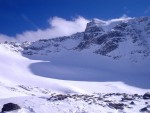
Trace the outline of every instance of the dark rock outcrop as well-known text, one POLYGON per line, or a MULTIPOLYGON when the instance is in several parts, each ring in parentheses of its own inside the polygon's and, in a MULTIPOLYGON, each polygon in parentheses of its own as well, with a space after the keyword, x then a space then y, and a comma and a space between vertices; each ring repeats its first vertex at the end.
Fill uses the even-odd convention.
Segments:
POLYGON ((148 93, 150 92, 146 93, 143 95, 143 99, 150 99, 150 93, 148 93))
POLYGON ((123 110, 124 108, 124 104, 122 103, 109 103, 108 107, 109 106, 111 108, 113 108, 123 110))
POLYGON ((133 101, 129 104, 134 105, 135 105, 135 103, 133 101))
POLYGON ((141 109, 140 112, 147 112, 148 111, 147 107, 145 107, 141 109))
POLYGON ((2 112, 4 112, 16 110, 20 109, 22 108, 18 105, 13 103, 6 103, 8 104, 4 104, 2 110, 2 112))

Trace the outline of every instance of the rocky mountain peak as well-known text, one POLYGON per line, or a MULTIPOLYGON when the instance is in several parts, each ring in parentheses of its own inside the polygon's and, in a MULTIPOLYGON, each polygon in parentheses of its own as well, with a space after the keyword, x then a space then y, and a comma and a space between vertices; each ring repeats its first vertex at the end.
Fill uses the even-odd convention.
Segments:
POLYGON ((96 45, 97 46, 94 52, 95 53, 111 57, 116 58, 126 55, 136 54, 135 57, 138 54, 145 56, 149 56, 150 52, 150 27, 150 17, 142 17, 138 18, 128 18, 114 19, 106 21, 95 19, 88 23, 86 29, 84 33, 84 37, 82 41, 79 45, 78 47, 80 50, 84 50, 85 49, 90 48, 94 45, 96 45), (125 51, 123 49, 124 47, 125 51))

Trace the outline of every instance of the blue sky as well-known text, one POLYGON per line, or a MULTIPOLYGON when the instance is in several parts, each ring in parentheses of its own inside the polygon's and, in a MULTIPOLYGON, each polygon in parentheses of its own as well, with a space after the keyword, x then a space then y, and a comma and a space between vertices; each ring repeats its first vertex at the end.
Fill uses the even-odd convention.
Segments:
POLYGON ((131 17, 149 16, 150 14, 150 0, 0 0, 0 34, 2 34, 10 36, 15 36, 16 34, 20 34, 26 31, 35 31, 39 29, 43 30, 48 28, 50 25, 49 20, 56 16, 59 17, 69 20, 71 20, 79 16, 81 16, 89 20, 93 18, 98 18, 106 20, 108 19, 121 17, 121 16, 125 14, 131 17))

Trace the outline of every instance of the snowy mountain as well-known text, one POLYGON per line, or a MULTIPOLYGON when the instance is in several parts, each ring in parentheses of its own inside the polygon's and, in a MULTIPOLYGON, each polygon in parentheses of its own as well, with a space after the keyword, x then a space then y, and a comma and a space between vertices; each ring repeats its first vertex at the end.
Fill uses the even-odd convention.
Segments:
POLYGON ((13 48, 21 49, 17 47, 21 47, 22 49, 23 54, 30 54, 28 55, 37 54, 48 54, 52 52, 58 52, 65 49, 66 50, 78 51, 78 50, 82 51, 86 49, 92 49, 92 52, 98 54, 105 56, 111 57, 115 59, 117 59, 121 57, 127 56, 131 59, 134 59, 134 61, 137 61, 138 57, 144 58, 149 56, 150 52, 150 17, 143 17, 139 18, 130 18, 114 19, 107 21, 103 21, 98 19, 94 19, 89 23, 88 23, 84 33, 78 33, 71 36, 66 36, 53 39, 44 39, 34 42, 31 43, 25 42, 19 45, 19 44, 10 42, 9 45, 14 46, 13 48))
POLYGON ((117 112, 118 113, 136 113, 140 112, 142 108, 146 107, 147 111, 148 111, 149 100, 142 99, 145 93, 150 91, 150 68, 150 17, 142 17, 140 18, 124 18, 105 21, 97 19, 93 19, 87 26, 84 32, 62 37, 51 39, 42 39, 35 42, 25 42, 21 43, 15 42, 6 42, 0 44, 0 87, 1 91, 0 98, 0 108, 2 108, 5 103, 11 102, 19 104, 22 109, 14 112, 29 113, 35 113, 52 112, 47 109, 51 108, 53 113, 111 113, 117 112), (133 100, 135 105, 130 105, 133 100), (125 101, 121 100, 125 97, 125 101), (16 101, 18 99, 21 101, 16 101))
POLYGON ((84 50, 82 49, 88 48, 95 44, 96 45, 100 45, 98 48, 93 51, 95 53, 106 56, 115 58, 119 58, 124 56, 128 56, 131 58, 135 56, 136 57, 138 56, 145 57, 149 56, 150 52, 150 28, 150 18, 148 17, 143 17, 141 18, 136 19, 132 18, 128 18, 119 20, 103 21, 95 19, 92 22, 88 23, 87 27, 84 34, 84 38, 82 42, 79 46, 79 49, 84 50))

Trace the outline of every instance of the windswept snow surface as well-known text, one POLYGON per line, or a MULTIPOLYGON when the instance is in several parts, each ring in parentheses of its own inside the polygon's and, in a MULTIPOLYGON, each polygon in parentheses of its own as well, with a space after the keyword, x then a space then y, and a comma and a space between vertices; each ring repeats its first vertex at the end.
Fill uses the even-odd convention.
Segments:
MULTIPOLYGON (((84 75, 85 74, 90 72, 85 72, 83 71, 88 71, 89 65, 87 65, 87 69, 82 69, 82 67, 79 69, 72 69, 75 68, 70 66, 79 59, 78 58, 73 60, 72 59, 73 63, 69 64, 69 62, 66 62, 66 68, 64 65, 65 63, 64 56, 62 56, 63 62, 60 59, 60 63, 62 63, 62 65, 59 64, 54 67, 55 66, 50 64, 53 63, 53 61, 50 61, 47 59, 49 61, 31 60, 24 57, 19 53, 13 52, 8 50, 2 46, 0 46, 0 56, 1 60, 0 67, 1 71, 0 72, 0 87, 5 90, 1 92, 1 98, 14 97, 16 93, 16 91, 8 90, 12 88, 6 88, 9 87, 16 88, 18 91, 17 95, 23 96, 28 94, 21 92, 19 87, 17 86, 22 85, 23 85, 27 87, 32 87, 32 89, 34 89, 33 87, 36 87, 48 89, 52 91, 52 92, 65 93, 86 93, 90 94, 96 92, 107 93, 114 92, 131 93, 135 93, 142 94, 150 90, 148 89, 142 89, 127 85, 120 81, 107 82, 107 81, 103 82, 99 82, 95 80, 97 82, 91 82, 92 77, 89 77, 89 75, 84 75), (57 80, 59 79, 63 79, 63 78, 60 78, 64 76, 64 78, 65 79, 66 79, 64 73, 67 76, 71 75, 73 77, 68 77, 69 79, 68 81, 66 80, 57 80), (37 64, 37 67, 35 67, 37 72, 38 73, 34 72, 35 70, 30 69, 32 65, 37 64), (75 75, 77 71, 79 71, 79 76, 75 77, 75 75), (80 73, 81 72, 83 73, 83 78, 80 73), (41 77, 45 75, 46 76, 47 74, 47 77, 41 77), (54 73, 55 77, 52 77, 54 73), (49 63, 46 66, 45 64, 49 63), (42 64, 43 62, 44 64, 43 66, 42 64), (59 78, 57 79, 53 79, 55 78, 59 78)), ((56 54, 55 58, 49 57, 55 62, 56 60, 56 64, 59 62, 56 54)), ((100 73, 99 76, 103 76, 104 78, 105 71, 104 73, 100 73)), ((93 76, 93 78, 98 79, 97 77, 93 76)), ((43 58, 49 58, 44 56, 43 56, 43 58)), ((70 60, 69 58, 70 56, 66 59, 70 60)), ((90 65, 94 66, 93 64, 90 65)), ((106 76, 108 77, 107 73, 106 76)))
MULTIPOLYGON (((52 89, 50 90, 55 91, 66 93, 83 92, 80 89, 70 85, 64 81, 58 81, 54 79, 49 79, 37 76, 31 73, 29 68, 28 67, 30 64, 39 62, 41 61, 36 61, 30 60, 21 56, 20 54, 13 52, 9 51, 2 47, 0 47, 0 55, 1 59, 0 68, 1 68, 0 75, 0 79, 2 84, 4 84, 12 86, 12 84, 17 85, 24 85, 40 87, 52 89)), ((3 95, 1 96, 7 96, 5 95, 1 94, 3 95)), ((10 97, 10 94, 9 95, 10 97)))
POLYGON ((101 20, 96 18, 92 20, 92 25, 91 23, 92 26, 89 27, 95 26, 100 27, 102 27, 102 29, 106 32, 111 31, 113 27, 114 28, 118 23, 125 22, 126 22, 134 18, 126 17, 122 17, 124 18, 113 19, 105 21, 101 20), (94 23, 95 24, 93 24, 93 23, 94 23))

